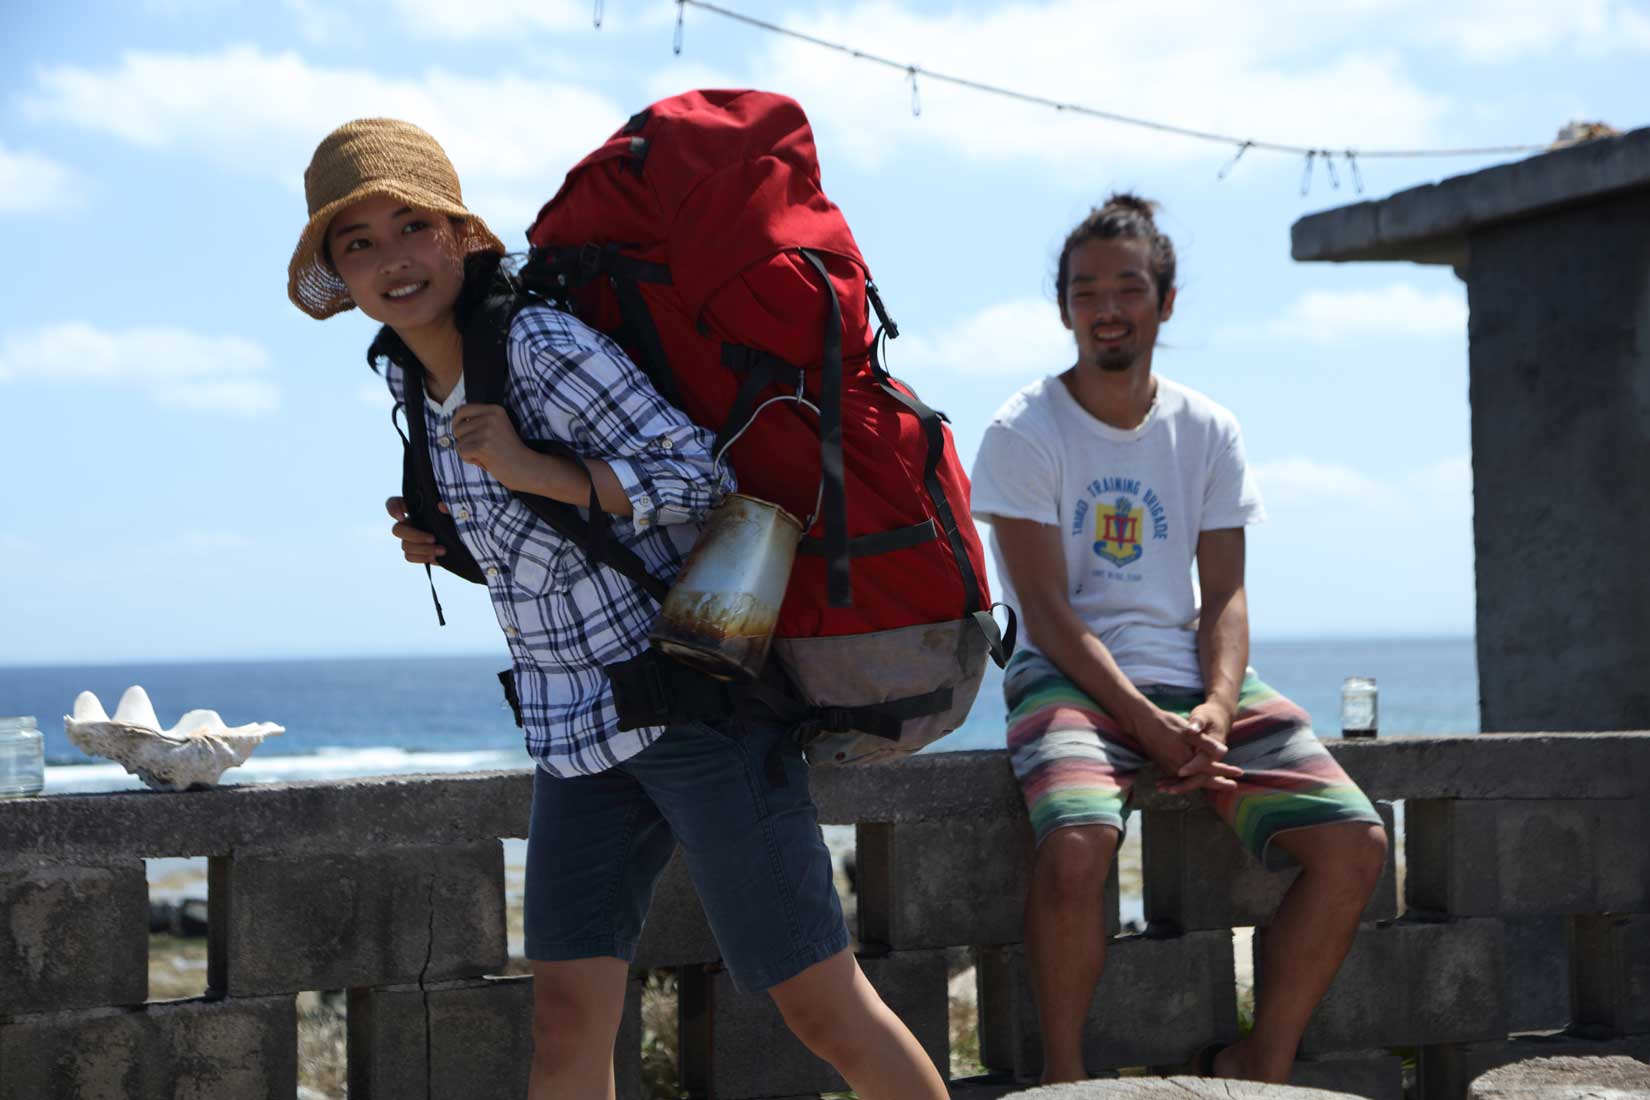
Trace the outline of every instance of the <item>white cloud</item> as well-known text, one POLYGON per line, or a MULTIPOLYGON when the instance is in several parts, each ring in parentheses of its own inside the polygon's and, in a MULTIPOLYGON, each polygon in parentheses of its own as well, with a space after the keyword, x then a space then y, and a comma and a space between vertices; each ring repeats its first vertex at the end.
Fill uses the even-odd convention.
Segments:
MULTIPOLYGON (((506 39, 513 37, 595 31, 593 0, 473 0, 457 5, 448 0, 392 0, 388 5, 372 0, 282 0, 304 38, 317 42, 333 41, 392 19, 397 30, 418 37, 451 40, 506 39)), ((601 30, 612 34, 663 27, 675 18, 674 6, 646 0, 603 0, 601 30)))
POLYGON ((1384 509, 1398 504, 1399 496, 1396 490, 1346 465, 1319 461, 1301 455, 1254 464, 1253 470, 1268 508, 1277 511, 1341 504, 1363 508, 1374 507, 1384 509))
MULTIPOLYGON (((789 28, 833 41, 874 48, 879 55, 1053 99, 1240 137, 1341 147, 1424 143, 1437 140, 1446 102, 1420 87, 1393 53, 1369 48, 1369 16, 1402 6, 1406 0, 1381 0, 1339 8, 1288 0, 1239 5, 1202 0, 1167 0, 1155 5, 1098 5, 1089 0, 1052 0, 967 11, 918 12, 886 0, 869 0, 847 7, 818 8, 777 18, 789 28), (1106 48, 1105 43, 1151 42, 1152 49, 1106 48)), ((798 96, 837 148, 868 165, 903 147, 939 147, 979 161, 1028 162, 1081 170, 1087 180, 1121 166, 1210 158, 1209 145, 1012 101, 918 78, 922 117, 911 117, 908 75, 794 41, 770 37, 767 50, 752 66, 754 82, 798 96)))
POLYGON ((1462 455, 1445 459, 1413 472, 1405 480, 1409 488, 1434 497, 1470 500, 1473 492, 1473 474, 1470 456, 1462 455))
POLYGON ((1071 334, 1062 326, 1053 303, 1036 299, 1022 299, 992 305, 929 338, 910 332, 889 344, 890 365, 896 374, 940 371, 997 377, 1047 374, 1075 358, 1071 334))
MULTIPOLYGON (((464 38, 500 37, 536 32, 594 31, 595 4, 590 0, 470 0, 460 5, 447 0, 394 0, 394 5, 410 31, 431 37, 464 38)), ((622 31, 662 26, 675 18, 674 6, 643 0, 602 0, 602 31, 622 31)))
POLYGON ((354 117, 391 116, 416 122, 440 140, 464 180, 467 204, 494 223, 507 243, 556 189, 567 168, 627 118, 629 112, 584 87, 504 73, 482 77, 460 76, 440 69, 390 78, 363 69, 319 66, 292 52, 274 53, 242 44, 205 54, 129 51, 116 67, 100 69, 63 65, 39 69, 34 88, 20 100, 26 117, 39 122, 61 122, 151 150, 199 158, 229 171, 274 180, 297 190, 315 145, 333 128, 354 117))
POLYGON ((1290 304, 1279 317, 1255 325, 1228 327, 1217 332, 1215 341, 1296 340, 1326 345, 1339 343, 1350 338, 1401 338, 1465 340, 1468 313, 1463 289, 1424 292, 1407 283, 1395 283, 1375 290, 1309 291, 1290 304))
POLYGON ((1650 14, 1632 0, 1574 0, 1561 4, 1548 0, 1459 0, 1428 11, 1427 18, 1414 21, 1421 35, 1460 50, 1468 60, 1479 62, 1504 62, 1535 54, 1563 55, 1576 50, 1587 55, 1617 52, 1650 52, 1650 14))
POLYGON ((1378 478, 1344 464, 1299 455, 1255 463, 1252 468, 1268 508, 1275 512, 1305 511, 1321 517, 1343 509, 1360 514, 1378 523, 1422 513, 1470 514, 1472 498, 1472 470, 1469 456, 1459 455, 1386 478, 1378 478))
POLYGON ((77 321, 6 333, 0 340, 0 381, 23 380, 100 385, 138 389, 165 407, 256 415, 271 411, 280 404, 277 385, 259 377, 271 365, 268 351, 256 342, 233 336, 210 336, 175 327, 149 326, 118 330, 102 329, 77 321))
POLYGON ((85 190, 80 176, 69 167, 39 153, 10 149, 0 142, 0 214, 37 214, 71 209, 79 205, 85 190))

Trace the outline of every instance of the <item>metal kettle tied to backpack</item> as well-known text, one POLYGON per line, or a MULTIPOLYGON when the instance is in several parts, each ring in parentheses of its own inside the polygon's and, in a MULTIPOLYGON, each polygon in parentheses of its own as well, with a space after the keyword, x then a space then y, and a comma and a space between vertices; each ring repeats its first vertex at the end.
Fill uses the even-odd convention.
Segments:
MULTIPOLYGON (((508 377, 503 343, 516 310, 547 297, 619 344, 665 398, 716 435, 712 454, 732 467, 740 488, 712 512, 673 589, 668 590, 617 537, 592 490, 589 511, 525 493, 516 497, 593 559, 625 575, 662 605, 648 651, 607 668, 621 729, 758 711, 792 724, 813 763, 856 763, 904 757, 960 725, 973 703, 988 656, 1002 665, 1014 645, 1012 612, 1005 636, 992 618, 981 543, 968 511, 968 482, 942 417, 886 371, 877 354, 881 340, 898 336, 840 210, 822 193, 811 131, 799 105, 786 97, 754 91, 704 91, 672 97, 642 111, 574 168, 527 232, 532 252, 517 281, 500 270, 498 282, 509 287, 461 318, 468 399, 501 403, 508 377)), ((408 384, 405 485, 415 513, 448 549, 442 566, 473 580, 450 519, 437 511, 419 386, 408 384)), ((563 443, 525 440, 534 449, 583 461, 563 443)))

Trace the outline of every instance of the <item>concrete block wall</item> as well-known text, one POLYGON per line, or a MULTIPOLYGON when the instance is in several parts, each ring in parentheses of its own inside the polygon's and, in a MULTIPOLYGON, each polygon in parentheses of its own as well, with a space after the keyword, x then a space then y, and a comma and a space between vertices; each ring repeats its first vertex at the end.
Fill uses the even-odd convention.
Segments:
MULTIPOLYGON (((1459 1042, 1440 1042, 1436 1032, 1420 1045, 1421 1094, 1428 1100, 1450 1100, 1463 1094, 1474 1077, 1498 1065, 1524 1058, 1599 1052, 1601 1040, 1650 1055, 1650 843, 1650 802, 1641 789, 1636 796, 1607 798, 1465 797, 1414 799, 1406 805, 1407 904, 1412 912, 1424 912, 1458 925, 1489 917, 1502 928, 1506 1034, 1459 1042)), ((1640 785, 1650 774, 1627 765, 1640 785)))
MULTIPOLYGON (((1298 867, 1270 872, 1238 842, 1236 835, 1211 809, 1145 811, 1141 816, 1144 873, 1144 907, 1147 920, 1191 931, 1267 924, 1285 892, 1299 874, 1298 867)), ((1397 915, 1395 848, 1392 844, 1383 874, 1362 917, 1367 921, 1389 920, 1397 915)), ((1376 806, 1390 834, 1394 828, 1391 803, 1377 802, 1376 806)))
MULTIPOLYGON (((466 1082, 485 1080, 502 1095, 519 1093, 532 1053, 530 980, 507 977, 501 838, 525 831, 531 776, 509 773, 0 801, 0 1097, 293 1096, 296 1070, 294 994, 311 989, 348 989, 351 1096, 461 1095, 466 1082), (209 998, 147 1004, 145 856, 210 856, 209 998)), ((1398 904, 1390 870, 1303 1045, 1295 1081, 1382 1100, 1396 1100, 1401 1070, 1391 1047, 1418 1048, 1428 1100, 1462 1097, 1470 1070, 1534 1048, 1521 1029, 1571 1026, 1629 1051, 1650 1048, 1650 923, 1631 845, 1650 767, 1650 734, 1505 738, 1486 736, 1329 745, 1374 799, 1408 801, 1409 909, 1398 904), (1528 852, 1543 870, 1533 876, 1517 858, 1528 852)), ((974 958, 982 1057, 994 1076, 957 1085, 957 1095, 993 1095, 1038 1073, 1042 1050, 1020 920, 1032 859, 1029 829, 1003 753, 921 756, 893 766, 815 772, 821 822, 856 825, 860 964, 941 1068, 949 1067, 949 971, 962 949, 974 958)), ((1116 936, 1089 1016, 1084 1051, 1094 1072, 1182 1064, 1202 1043, 1238 1034, 1232 928, 1256 925, 1255 951, 1264 964, 1269 916, 1293 872, 1262 872, 1198 800, 1159 795, 1147 777, 1138 786, 1150 935, 1116 936)), ((671 968, 678 974, 680 1077, 696 1095, 755 1100, 807 1096, 841 1087, 834 1074, 790 1035, 768 996, 735 991, 679 858, 661 878, 630 984, 617 1063, 620 1097, 640 1096, 642 968, 671 968)), ((1117 932, 1116 876, 1096 909, 1109 932, 1117 932)))

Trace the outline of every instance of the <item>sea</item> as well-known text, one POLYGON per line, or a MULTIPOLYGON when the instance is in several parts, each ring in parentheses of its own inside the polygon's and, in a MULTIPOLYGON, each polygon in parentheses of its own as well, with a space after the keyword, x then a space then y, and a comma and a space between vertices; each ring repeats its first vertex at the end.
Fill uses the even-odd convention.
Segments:
MULTIPOLYGON (((247 783, 520 768, 530 763, 498 687, 499 657, 450 657, 260 660, 0 667, 0 716, 33 715, 45 737, 46 795, 138 788, 142 784, 115 763, 88 757, 68 742, 62 722, 80 691, 93 691, 111 715, 127 687, 142 685, 165 726, 196 707, 216 710, 228 725, 274 721, 286 730, 261 746, 245 764, 225 774, 224 783, 247 783)), ((1380 736, 1477 733, 1479 713, 1474 641, 1468 638, 1269 641, 1253 642, 1250 662, 1263 679, 1307 709, 1320 736, 1339 737, 1340 687, 1347 676, 1368 676, 1377 680, 1380 736)), ((991 666, 967 722, 928 751, 1001 748, 1006 743, 1000 672, 991 666)))

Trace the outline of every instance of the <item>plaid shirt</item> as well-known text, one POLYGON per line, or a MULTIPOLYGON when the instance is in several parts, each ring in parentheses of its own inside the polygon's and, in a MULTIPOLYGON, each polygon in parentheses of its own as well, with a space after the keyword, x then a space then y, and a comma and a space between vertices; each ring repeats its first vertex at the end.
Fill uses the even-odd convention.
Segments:
MULTIPOLYGON (((611 688, 601 668, 643 651, 657 604, 621 574, 587 559, 574 544, 542 522, 487 473, 459 458, 452 434, 452 416, 464 402, 462 381, 444 404, 425 403, 426 427, 437 483, 465 545, 485 572, 492 602, 511 651, 529 752, 548 774, 564 776, 600 773, 647 748, 664 730, 661 726, 619 732, 611 688)), ((653 575, 668 583, 675 578, 708 510, 735 485, 732 472, 715 469, 710 456, 714 436, 661 397, 640 369, 611 340, 560 309, 535 303, 518 313, 508 339, 509 380, 506 400, 523 438, 559 440, 609 465, 633 506, 632 517, 613 517, 612 536, 638 555, 653 575)), ((404 399, 404 374, 392 364, 385 373, 396 400, 404 399)))

